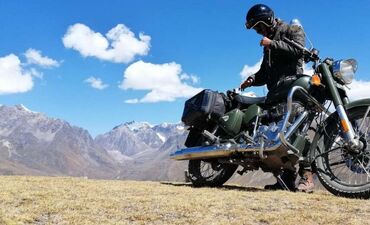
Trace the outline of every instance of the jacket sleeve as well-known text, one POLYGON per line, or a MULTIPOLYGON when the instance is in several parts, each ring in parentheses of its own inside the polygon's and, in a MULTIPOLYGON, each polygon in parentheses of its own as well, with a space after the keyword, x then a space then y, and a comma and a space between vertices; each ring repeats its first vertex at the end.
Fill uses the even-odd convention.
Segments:
POLYGON ((261 86, 266 84, 266 72, 265 70, 267 61, 266 60, 266 56, 265 54, 261 65, 259 71, 249 77, 252 77, 254 79, 253 86, 261 86))
MULTIPOLYGON (((298 49, 290 45, 282 40, 273 40, 270 45, 271 49, 277 50, 280 53, 288 57, 293 58, 301 58, 302 56, 302 52, 298 49)), ((303 46, 305 46, 305 34, 302 28, 298 26, 288 26, 285 36, 290 39, 298 43, 303 46)))

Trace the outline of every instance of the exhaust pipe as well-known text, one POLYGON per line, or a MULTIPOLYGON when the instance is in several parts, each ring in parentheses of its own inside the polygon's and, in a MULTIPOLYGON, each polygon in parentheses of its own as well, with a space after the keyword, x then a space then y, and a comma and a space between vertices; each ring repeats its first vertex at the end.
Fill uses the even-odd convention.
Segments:
MULTIPOLYGON (((237 144, 221 144, 223 145, 204 146, 200 146, 182 149, 178 150, 170 155, 170 158, 176 160, 181 160, 202 159, 217 158, 228 157, 234 153, 251 152, 258 152, 262 149, 258 146, 254 146, 242 144, 243 145, 237 144)), ((264 152, 274 151, 282 145, 280 142, 271 147, 264 148, 264 152)))

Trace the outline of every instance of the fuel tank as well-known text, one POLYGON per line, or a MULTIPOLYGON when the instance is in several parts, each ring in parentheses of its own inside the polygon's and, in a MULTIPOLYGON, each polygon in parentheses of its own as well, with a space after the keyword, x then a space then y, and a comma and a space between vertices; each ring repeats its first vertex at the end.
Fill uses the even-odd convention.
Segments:
MULTIPOLYGON (((284 79, 278 82, 277 86, 268 92, 267 97, 265 102, 267 105, 276 103, 277 102, 285 102, 289 91, 290 91, 292 87, 297 86, 299 86, 303 88, 309 92, 311 87, 311 76, 302 74, 303 75, 291 76, 287 77, 284 79)), ((305 100, 304 96, 297 93, 296 99, 304 101, 305 100)))

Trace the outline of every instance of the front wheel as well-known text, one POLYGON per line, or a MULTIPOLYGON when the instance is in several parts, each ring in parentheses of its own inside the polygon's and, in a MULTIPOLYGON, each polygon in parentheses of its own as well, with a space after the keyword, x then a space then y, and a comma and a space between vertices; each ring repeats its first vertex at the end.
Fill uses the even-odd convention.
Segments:
POLYGON ((228 164, 222 164, 215 160, 189 160, 188 170, 189 172, 189 177, 192 183, 196 187, 205 187, 203 186, 212 187, 217 187, 221 186, 232 176, 236 169, 237 169, 238 165, 228 164))
POLYGON ((360 152, 356 153, 347 150, 341 137, 339 124, 335 122, 330 124, 325 128, 323 136, 321 137, 325 148, 325 152, 321 152, 319 157, 315 161, 317 170, 317 174, 320 181, 326 189, 335 195, 352 198, 361 198, 370 199, 370 137, 369 133, 370 125, 370 113, 368 113, 368 107, 357 107, 348 110, 348 116, 357 135, 360 137, 360 141, 363 143, 363 147, 360 152))

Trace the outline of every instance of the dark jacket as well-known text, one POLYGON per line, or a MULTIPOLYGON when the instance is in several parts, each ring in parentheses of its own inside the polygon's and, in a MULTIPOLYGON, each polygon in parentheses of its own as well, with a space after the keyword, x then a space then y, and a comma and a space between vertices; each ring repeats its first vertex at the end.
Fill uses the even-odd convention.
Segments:
POLYGON ((301 51, 293 47, 287 43, 283 41, 283 38, 286 37, 304 46, 305 46, 305 34, 302 28, 298 26, 292 26, 285 23, 281 21, 277 21, 277 23, 270 47, 268 48, 264 47, 264 54, 262 63, 259 71, 253 75, 254 81, 253 86, 267 85, 269 91, 275 89, 279 82, 287 76, 292 76, 303 73, 303 56, 301 51))

